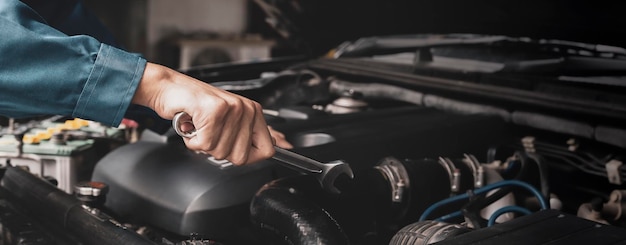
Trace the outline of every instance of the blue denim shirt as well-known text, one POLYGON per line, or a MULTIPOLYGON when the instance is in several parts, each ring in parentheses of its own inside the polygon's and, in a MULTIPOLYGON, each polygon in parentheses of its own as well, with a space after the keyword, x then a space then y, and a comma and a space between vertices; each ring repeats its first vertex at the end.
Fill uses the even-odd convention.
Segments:
MULTIPOLYGON (((131 101, 145 68, 146 60, 139 55, 122 50, 93 38, 103 26, 90 27, 90 23, 98 23, 93 16, 85 15, 78 2, 63 0, 46 0, 41 3, 62 2, 72 4, 56 5, 68 7, 68 14, 54 19, 54 26, 47 22, 47 12, 37 11, 18 0, 0 0, 0 115, 12 117, 25 117, 45 115, 66 115, 100 122, 116 127, 122 120, 131 101), (83 29, 88 35, 77 35, 83 29)), ((100 39, 106 39, 104 34, 100 39)))

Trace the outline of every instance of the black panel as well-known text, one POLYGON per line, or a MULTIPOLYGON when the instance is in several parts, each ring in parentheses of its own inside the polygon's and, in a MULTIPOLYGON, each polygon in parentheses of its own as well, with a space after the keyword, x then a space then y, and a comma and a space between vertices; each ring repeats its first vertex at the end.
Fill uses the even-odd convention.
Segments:
POLYGON ((553 210, 542 211, 528 216, 521 217, 505 223, 463 234, 453 238, 437 243, 438 245, 473 244, 491 245, 492 244, 522 244, 526 245, 537 244, 550 244, 555 245, 578 244, 622 244, 626 243, 626 229, 621 228, 614 226, 609 226, 576 217, 572 215, 553 210))

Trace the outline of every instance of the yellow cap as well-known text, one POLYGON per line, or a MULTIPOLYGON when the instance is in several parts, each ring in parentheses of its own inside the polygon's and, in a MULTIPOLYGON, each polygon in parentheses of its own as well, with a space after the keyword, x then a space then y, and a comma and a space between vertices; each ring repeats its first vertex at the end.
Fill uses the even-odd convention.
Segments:
POLYGON ((60 124, 56 126, 55 125, 55 129, 57 129, 60 133, 62 130, 66 130, 69 129, 66 124, 60 124))
POLYGON ((79 118, 75 118, 74 120, 76 125, 79 125, 80 127, 87 126, 89 125, 89 121, 87 120, 86 120, 79 118))
POLYGON ((40 139, 34 135, 30 134, 25 134, 22 139, 22 142, 26 144, 38 144, 40 141, 40 139))
POLYGON ((55 135, 54 134, 62 131, 62 129, 57 126, 58 127, 50 127, 46 129, 46 132, 50 133, 51 135, 55 135))
POLYGON ((40 140, 47 140, 51 138, 52 136, 52 134, 46 131, 43 131, 39 132, 34 136, 40 140))
POLYGON ((80 128, 79 124, 78 126, 74 120, 67 120, 64 122, 65 128, 65 129, 72 130, 78 129, 80 128))

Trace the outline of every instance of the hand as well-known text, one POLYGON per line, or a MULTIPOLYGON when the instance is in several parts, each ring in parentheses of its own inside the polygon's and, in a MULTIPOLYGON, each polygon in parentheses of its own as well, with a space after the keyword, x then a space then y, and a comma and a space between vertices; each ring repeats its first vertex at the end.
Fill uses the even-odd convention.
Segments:
POLYGON ((237 165, 246 164, 266 159, 274 155, 273 141, 283 143, 285 137, 273 130, 274 138, 270 135, 270 131, 264 119, 261 106, 256 102, 235 94, 225 91, 161 65, 148 63, 144 71, 143 75, 132 102, 152 109, 160 116, 166 119, 172 119, 175 114, 182 111, 186 112, 191 116, 198 135, 192 138, 184 138, 184 142, 190 150, 197 151, 212 155, 215 159, 226 159, 237 165))
POLYGON ((275 145, 284 149, 292 149, 293 147, 293 145, 289 143, 286 139, 284 134, 278 131, 277 131, 270 126, 268 126, 269 132, 275 145))

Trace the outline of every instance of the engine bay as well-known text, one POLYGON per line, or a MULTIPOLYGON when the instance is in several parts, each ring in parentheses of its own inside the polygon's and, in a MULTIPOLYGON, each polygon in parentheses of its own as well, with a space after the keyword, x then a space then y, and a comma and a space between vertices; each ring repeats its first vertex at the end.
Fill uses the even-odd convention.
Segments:
POLYGON ((479 56, 473 48, 460 51, 445 47, 421 48, 410 54, 370 54, 366 57, 324 58, 311 61, 282 61, 230 67, 215 66, 194 68, 186 73, 220 88, 254 99, 263 105, 266 121, 275 129, 283 133, 295 147, 293 151, 322 162, 342 160, 352 168, 355 177, 339 176, 334 183, 341 193, 327 193, 313 176, 301 174, 283 166, 271 159, 251 165, 237 166, 186 150, 180 137, 171 131, 157 133, 130 123, 120 128, 109 128, 74 120, 75 128, 50 133, 55 136, 35 143, 26 140, 34 130, 54 128, 67 118, 57 117, 19 122, 2 131, 5 142, 0 158, 5 162, 0 204, 3 244, 447 244, 494 244, 514 238, 521 244, 543 244, 556 241, 592 240, 600 245, 626 241, 623 212, 625 138, 622 86, 611 83, 591 83, 598 71, 582 75, 580 70, 565 68, 548 71, 532 60, 550 60, 545 56, 515 56, 507 52, 506 61, 496 51, 507 47, 494 45, 489 60, 469 61, 467 57, 479 56), (72 166, 64 171, 58 166, 72 166))

